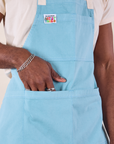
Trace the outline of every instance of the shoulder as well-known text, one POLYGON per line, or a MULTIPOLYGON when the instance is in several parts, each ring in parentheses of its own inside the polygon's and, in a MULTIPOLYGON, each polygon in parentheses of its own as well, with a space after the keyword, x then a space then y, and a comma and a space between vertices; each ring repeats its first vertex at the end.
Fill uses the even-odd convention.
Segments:
POLYGON ((98 21, 99 25, 103 25, 111 22, 114 21, 114 0, 85 0, 87 1, 87 5, 89 9, 94 9, 95 20, 98 21))
POLYGON ((4 16, 5 14, 5 1, 4 0, 0 0, 0 14, 1 12, 4 16))

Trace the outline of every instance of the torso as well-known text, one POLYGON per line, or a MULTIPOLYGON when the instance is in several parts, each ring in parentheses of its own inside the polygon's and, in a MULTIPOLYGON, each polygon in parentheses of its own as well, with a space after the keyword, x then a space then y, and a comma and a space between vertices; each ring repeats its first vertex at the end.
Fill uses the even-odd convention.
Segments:
MULTIPOLYGON (((17 0, 6 0, 6 9, 5 24, 5 28, 6 40, 7 44, 19 47, 23 47, 25 41, 29 33, 29 32, 34 20, 37 8, 37 0, 17 0), (13 8, 12 6, 13 4, 13 8)), ((94 18, 95 22, 94 39, 93 48, 94 48, 96 43, 99 31, 99 26, 103 13, 103 0, 93 0, 93 4, 92 6, 91 3, 92 0, 87 0, 87 4, 89 9, 94 9, 94 18)), ((6 68, 6 74, 8 70, 6 68)))

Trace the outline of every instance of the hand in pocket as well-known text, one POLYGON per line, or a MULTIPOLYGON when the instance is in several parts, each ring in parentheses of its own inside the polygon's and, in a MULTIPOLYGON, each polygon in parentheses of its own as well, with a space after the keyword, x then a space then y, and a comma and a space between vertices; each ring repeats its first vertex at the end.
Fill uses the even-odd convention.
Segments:
MULTIPOLYGON (((50 63, 46 61, 41 58, 36 56, 30 64, 23 70, 18 73, 20 78, 24 85, 27 90, 38 91, 45 91, 45 88, 54 88, 53 80, 52 79, 56 80, 54 81, 62 82, 66 82, 66 79, 60 77, 58 73, 56 73, 56 72, 52 67, 50 63)), ((22 63, 23 64, 25 61, 31 54, 27 51, 26 55, 24 52, 24 56, 21 56, 21 64, 18 64, 19 66, 16 68, 18 69, 22 63)))

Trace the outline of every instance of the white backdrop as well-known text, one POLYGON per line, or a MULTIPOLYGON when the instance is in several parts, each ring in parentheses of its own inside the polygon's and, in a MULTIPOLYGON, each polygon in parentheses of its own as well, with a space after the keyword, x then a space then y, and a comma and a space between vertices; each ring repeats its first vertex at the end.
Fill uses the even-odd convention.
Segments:
MULTIPOLYGON (((4 95, 8 84, 10 80, 6 75, 5 76, 4 70, 0 70, 0 106, 1 106, 4 95)), ((0 25, 0 42, 5 43, 5 37, 3 27, 1 23, 0 25)), ((113 24, 113 30, 114 28, 114 22, 113 24)))

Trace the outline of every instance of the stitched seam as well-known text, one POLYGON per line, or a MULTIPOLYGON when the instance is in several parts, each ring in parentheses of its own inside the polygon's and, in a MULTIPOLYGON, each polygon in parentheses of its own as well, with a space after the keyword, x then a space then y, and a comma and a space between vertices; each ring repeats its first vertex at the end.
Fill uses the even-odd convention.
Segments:
POLYGON ((23 144, 25 144, 24 137, 24 106, 25 100, 23 103, 23 144))
POLYGON ((73 105, 72 107, 73 103, 73 99, 71 99, 71 107, 72 119, 72 144, 73 144, 73 107, 72 109, 73 105))
MULTIPOLYGON (((91 18, 89 19, 88 17, 89 21, 85 20, 81 20, 73 18, 68 19, 70 20, 62 20, 57 21, 57 23, 61 22, 65 23, 63 22, 71 22, 78 21, 84 23, 89 23, 93 24, 94 23, 91 18), (75 20, 73 21, 69 21, 71 20, 75 20)), ((41 20, 36 19, 38 20, 36 21, 43 22, 42 24, 49 25, 47 24, 45 24, 43 21, 43 19, 41 20)), ((35 26, 37 25, 37 22, 36 22, 32 25, 35 26)), ((50 23, 50 24, 54 24, 55 26, 55 23, 50 23)))
MULTIPOLYGON (((68 98, 60 98, 62 97, 58 98, 54 98, 54 95, 53 98, 41 98, 43 99, 37 98, 19 98, 15 97, 14 99, 20 99, 33 100, 39 100, 37 101, 42 100, 54 100, 67 99, 72 99, 83 98, 87 98, 96 97, 96 95, 94 96, 81 96, 68 98)), ((9 98, 14 98, 10 96, 8 97, 7 98, 11 99, 9 98)), ((5 97, 4 99, 6 99, 5 97)), ((99 98, 98 99, 99 101, 99 98)))
MULTIPOLYGON (((23 121, 24 119, 23 123, 24 121, 23 125, 24 129, 24 135, 23 133, 24 139, 25 137, 25 90, 24 93, 24 102, 23 106, 24 116, 23 121)), ((25 139, 24 140, 24 144, 25 144, 25 139)))
POLYGON ((64 56, 65 58, 60 58, 60 57, 51 57, 51 59, 53 59, 53 60, 49 60, 49 58, 43 58, 44 60, 48 60, 49 62, 53 62, 56 61, 57 62, 57 61, 60 62, 60 61, 66 61, 67 62, 67 61, 79 61, 79 62, 94 62, 94 60, 86 60, 85 58, 81 58, 81 59, 75 58, 75 56, 70 56, 70 57, 69 56, 64 56), (74 57, 73 59, 72 57, 74 57), (72 58, 72 59, 71 59, 72 58))
POLYGON ((87 5, 87 2, 85 1, 81 3, 76 2, 78 1, 70 2, 71 1, 67 2, 47 2, 47 4, 60 4, 71 3, 75 3, 79 5, 87 5))

